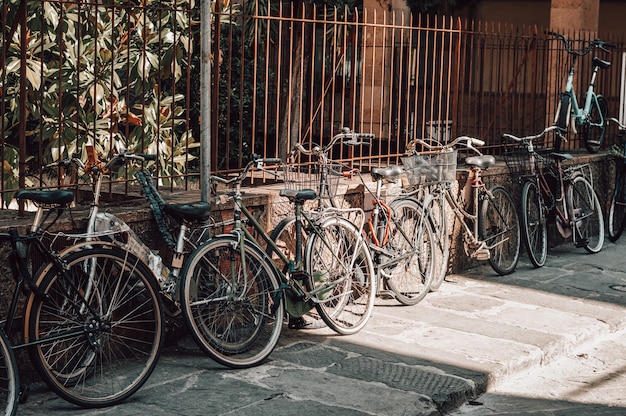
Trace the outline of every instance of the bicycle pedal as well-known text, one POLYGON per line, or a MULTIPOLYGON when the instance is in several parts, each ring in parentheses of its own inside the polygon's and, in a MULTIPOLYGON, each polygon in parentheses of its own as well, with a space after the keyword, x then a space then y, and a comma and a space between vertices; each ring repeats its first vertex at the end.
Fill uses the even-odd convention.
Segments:
POLYGON ((485 248, 482 248, 475 251, 474 255, 476 259, 482 261, 489 260, 490 258, 490 254, 489 250, 485 248))

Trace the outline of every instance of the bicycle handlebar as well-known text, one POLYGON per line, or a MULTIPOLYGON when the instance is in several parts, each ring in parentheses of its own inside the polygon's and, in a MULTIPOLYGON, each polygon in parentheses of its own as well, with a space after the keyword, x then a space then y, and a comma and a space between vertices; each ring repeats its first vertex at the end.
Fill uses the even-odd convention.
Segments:
POLYGON ((341 139, 349 139, 342 143, 352 146, 363 145, 371 145, 371 143, 359 140, 370 140, 375 138, 375 135, 370 133, 360 133, 352 131, 347 127, 344 127, 341 133, 336 134, 330 142, 330 143, 323 147, 315 146, 311 149, 307 150, 300 143, 296 143, 292 152, 292 154, 296 151, 309 156, 312 155, 318 155, 326 153, 331 148, 341 139))
POLYGON ((565 35, 556 32, 548 31, 547 30, 546 34, 556 37, 558 39, 563 41, 566 51, 572 55, 581 56, 587 55, 593 48, 597 47, 609 53, 612 53, 608 48, 614 48, 618 46, 614 43, 610 42, 605 42, 598 39, 593 40, 586 48, 581 51, 573 50, 571 47, 571 41, 568 40, 565 35))
POLYGON ((550 126, 546 128, 540 133, 535 135, 532 135, 521 137, 506 133, 505 133, 501 136, 506 139, 510 139, 519 142, 529 142, 542 137, 546 134, 550 132, 555 130, 558 131, 560 130, 558 126, 550 126))
POLYGON ((465 147, 472 150, 480 155, 482 154, 475 146, 481 147, 486 143, 482 140, 468 136, 459 136, 451 142, 447 144, 441 145, 433 145, 421 139, 417 138, 413 139, 413 141, 418 143, 425 147, 430 151, 447 151, 448 149, 452 149, 458 144, 464 142, 465 147))
POLYGON ((267 164, 281 164, 283 159, 277 158, 266 158, 258 157, 258 155, 253 155, 252 160, 249 161, 243 171, 239 175, 234 178, 226 179, 216 175, 210 175, 210 180, 214 181, 219 182, 226 185, 230 185, 234 183, 242 182, 248 174, 252 167, 256 165, 260 169, 262 169, 262 165, 267 164))

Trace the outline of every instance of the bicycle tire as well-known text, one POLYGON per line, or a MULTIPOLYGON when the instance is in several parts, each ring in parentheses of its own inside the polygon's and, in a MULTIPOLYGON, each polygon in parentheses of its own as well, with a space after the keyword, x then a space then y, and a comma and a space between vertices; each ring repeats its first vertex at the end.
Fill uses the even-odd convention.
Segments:
POLYGON ((423 211, 427 218, 429 224, 433 231, 433 245, 434 249, 433 266, 433 277, 429 288, 433 291, 438 290, 441 286, 447 273, 450 254, 450 240, 448 230, 448 223, 446 217, 445 205, 446 203, 443 198, 435 198, 428 194, 423 201, 423 211))
POLYGON ((547 220, 545 205, 537 183, 533 180, 528 180, 523 185, 521 197, 521 228, 528 256, 532 264, 536 267, 542 267, 545 263, 547 257, 548 245, 547 220))
POLYGON ((372 312, 376 295, 376 275, 367 245, 357 227, 349 221, 337 215, 322 218, 316 226, 318 231, 311 233, 307 245, 305 259, 308 273, 313 277, 313 291, 317 293, 316 310, 329 328, 341 335, 351 335, 361 330, 366 324, 372 312))
POLYGON ((619 239, 623 232, 626 224, 626 185, 623 180, 626 180, 626 175, 624 169, 623 162, 620 158, 616 167, 617 172, 615 182, 615 187, 612 194, 607 223, 608 223, 607 232, 609 240, 615 242, 619 239))
POLYGON ((183 314, 195 341, 202 350, 218 363, 233 368, 248 368, 262 363, 273 351, 280 337, 284 312, 284 305, 279 293, 282 289, 276 276, 276 271, 265 252, 258 247, 255 242, 245 240, 244 247, 245 264, 247 269, 244 277, 239 241, 236 235, 221 235, 211 239, 192 253, 183 267, 181 285, 183 314))
POLYGON ((40 281, 39 290, 47 295, 32 294, 27 305, 28 329, 27 343, 37 343, 28 349, 34 366, 47 385, 61 397, 74 404, 87 408, 112 406, 130 397, 147 381, 157 364, 163 342, 163 311, 155 279, 147 266, 130 253, 118 248, 95 247, 66 254, 63 259, 68 269, 61 271, 56 267, 49 269, 40 281), (54 337, 63 332, 74 333, 58 339, 54 337))
POLYGON ((597 101, 597 105, 594 105, 593 100, 588 118, 585 122, 582 130, 586 148, 589 153, 597 153, 603 145, 606 133, 606 123, 608 111, 608 105, 604 97, 600 95, 596 96, 597 101))
POLYGON ((407 198, 394 199, 390 204, 392 211, 392 220, 390 224, 390 236, 388 241, 384 246, 384 251, 391 254, 393 265, 381 271, 384 275, 389 288, 400 303, 409 306, 419 303, 428 294, 433 279, 434 245, 434 238, 432 228, 428 219, 424 218, 422 209, 417 201, 407 198))
MULTIPOLYGON (((568 122, 570 115, 571 110, 570 107, 570 101, 571 99, 568 93, 562 93, 558 109, 557 117, 556 121, 556 125, 559 129, 561 134, 564 135, 567 133, 568 127, 568 122)), ((560 151, 561 143, 561 139, 559 135, 555 135, 554 146, 555 151, 560 151)))
POLYGON ((508 191, 502 186, 496 186, 490 190, 490 196, 483 199, 479 213, 479 231, 480 239, 485 242, 490 249, 489 263, 499 275, 507 275, 514 271, 519 259, 520 243, 520 233, 519 218, 512 198, 508 191))
POLYGON ((3 329, 0 328, 0 407, 4 409, 4 416, 14 416, 17 412, 19 397, 19 372, 13 350, 3 329))
POLYGON ((597 253, 602 249, 604 238, 604 221, 601 206, 598 197, 589 181, 582 174, 574 177, 567 187, 567 195, 571 205, 570 218, 573 222, 573 228, 575 232, 575 241, 577 246, 582 246, 590 253, 597 253))

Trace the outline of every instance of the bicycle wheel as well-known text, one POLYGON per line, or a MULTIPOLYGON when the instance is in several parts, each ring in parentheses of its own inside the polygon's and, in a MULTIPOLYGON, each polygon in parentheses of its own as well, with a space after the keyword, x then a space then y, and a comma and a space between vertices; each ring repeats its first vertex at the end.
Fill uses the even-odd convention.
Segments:
POLYGON ((542 267, 545 263, 547 257, 548 245, 547 222, 546 212, 542 197, 537 183, 533 180, 529 180, 524 183, 522 190, 522 198, 521 202, 522 206, 521 224, 523 237, 529 258, 532 264, 536 267, 542 267))
MULTIPOLYGON (((570 96, 566 93, 562 93, 561 98, 558 109, 556 125, 564 136, 567 132, 568 126, 568 120, 570 116, 570 96)), ((561 146, 561 138, 556 134, 554 144, 554 150, 558 152, 561 146)))
POLYGON ((615 188, 612 195, 608 218, 608 238, 613 242, 617 241, 623 232, 626 222, 626 187, 624 183, 626 177, 621 159, 616 167, 617 173, 615 181, 615 188))
POLYGON ((580 175, 573 178, 567 189, 567 196, 571 206, 570 218, 572 219, 574 225, 576 246, 583 247, 590 253, 596 253, 600 251, 603 245, 604 237, 604 227, 602 211, 599 200, 592 186, 584 176, 580 175))
POLYGON ((19 394, 19 374, 12 348, 9 343, 6 335, 3 329, 0 329, 0 407, 4 408, 4 416, 10 416, 15 415, 17 411, 19 394))
POLYGON ((32 294, 25 313, 28 318, 27 343, 37 343, 29 348, 31 360, 44 381, 59 395, 70 402, 86 408, 110 406, 119 403, 134 394, 147 380, 157 364, 163 341, 163 315, 159 292, 154 277, 147 266, 130 253, 117 248, 98 247, 69 253, 63 258, 68 268, 59 272, 57 266, 48 270, 38 287, 46 296, 32 294))
POLYGON ((606 131, 606 122, 608 111, 608 106, 606 101, 603 96, 597 96, 597 104, 592 101, 592 105, 588 119, 584 123, 582 131, 585 142, 585 146, 589 153, 597 153, 603 145, 606 131))
POLYGON ((280 299, 280 287, 275 270, 266 254, 252 242, 244 241, 244 264, 238 238, 233 235, 223 235, 211 239, 191 254, 182 271, 181 290, 183 303, 182 307, 185 318, 195 341, 204 352, 220 364, 234 368, 247 368, 259 364, 269 356, 277 344, 282 328, 282 320, 284 312, 284 304, 280 299))
POLYGON ((501 275, 506 275, 512 273, 515 269, 519 258, 520 238, 519 220, 513 200, 509 193, 502 186, 496 186, 490 190, 491 196, 484 198, 480 208, 479 217, 479 225, 480 237, 488 246, 490 253, 489 263, 496 272, 501 275))
POLYGON ((310 236, 307 246, 305 260, 309 274, 313 276, 313 292, 317 302, 316 309, 326 324, 337 333, 344 335, 354 334, 363 328, 371 315, 376 294, 375 273, 368 248, 357 228, 350 221, 338 216, 331 216, 322 219, 310 236))
POLYGON ((434 240, 431 224, 422 214, 422 210, 417 201, 411 199, 403 198, 392 201, 390 205, 392 212, 392 220, 390 224, 390 236, 388 242, 383 246, 384 252, 381 270, 391 291, 399 302, 405 305, 414 305, 421 301, 429 291, 433 276, 434 240))
POLYGON ((448 225, 446 217, 445 207, 446 201, 442 198, 427 195, 423 203, 423 211, 427 217, 429 225, 432 229, 434 254, 432 259, 433 277, 429 288, 434 291, 439 289, 444 280, 447 273, 450 253, 450 240, 448 232, 448 225))

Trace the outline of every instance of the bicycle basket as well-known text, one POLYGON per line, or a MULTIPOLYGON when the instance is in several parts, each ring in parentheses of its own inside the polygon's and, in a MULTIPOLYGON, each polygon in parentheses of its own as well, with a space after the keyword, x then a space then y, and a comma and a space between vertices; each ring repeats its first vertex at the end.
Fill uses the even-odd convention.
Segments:
POLYGON ((339 180, 342 176, 343 164, 332 162, 325 167, 326 171, 326 177, 324 189, 322 189, 322 175, 320 175, 320 167, 317 165, 285 165, 284 179, 285 185, 285 189, 290 190, 296 190, 311 189, 316 191, 322 198, 334 198, 337 192, 339 180))
POLYGON ((515 179, 526 176, 530 176, 539 171, 545 163, 545 157, 540 152, 545 153, 545 150, 535 150, 535 166, 533 168, 530 154, 526 146, 520 143, 509 146, 507 146, 503 154, 510 176, 515 179))
POLYGON ((424 185, 442 182, 451 182, 456 180, 457 150, 447 152, 441 152, 417 154, 401 158, 407 177, 407 179, 410 185, 424 185))

